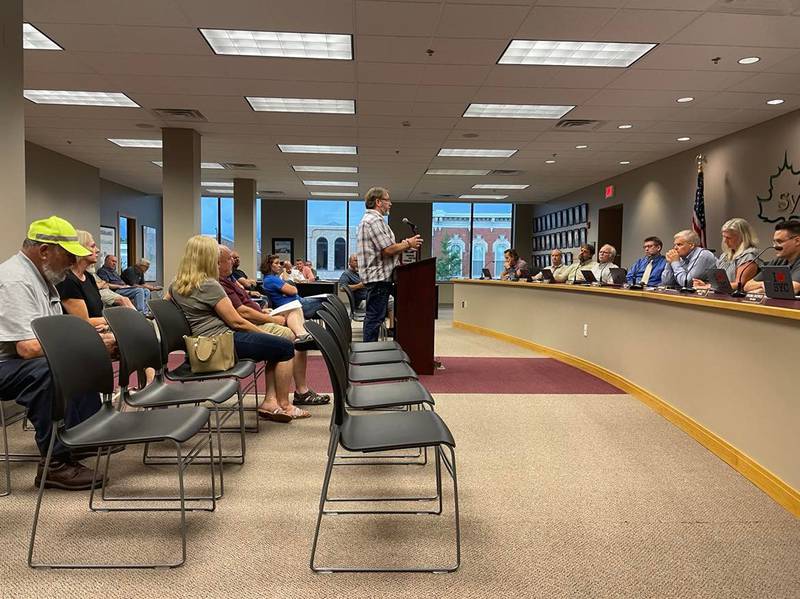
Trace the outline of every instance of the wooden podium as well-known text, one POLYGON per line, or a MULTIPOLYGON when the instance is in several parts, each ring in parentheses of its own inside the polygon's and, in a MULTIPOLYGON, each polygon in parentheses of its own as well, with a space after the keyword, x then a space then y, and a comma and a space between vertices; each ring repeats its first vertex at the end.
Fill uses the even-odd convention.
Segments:
POLYGON ((419 375, 430 375, 434 373, 434 323, 436 312, 436 258, 430 258, 399 266, 395 270, 396 291, 394 308, 395 322, 395 338, 410 358, 412 367, 419 375))

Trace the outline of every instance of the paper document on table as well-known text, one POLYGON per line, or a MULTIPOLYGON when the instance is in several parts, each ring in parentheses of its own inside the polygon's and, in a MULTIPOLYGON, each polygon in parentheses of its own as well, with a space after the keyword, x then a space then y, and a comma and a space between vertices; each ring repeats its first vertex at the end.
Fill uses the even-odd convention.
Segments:
POLYGON ((327 297, 332 294, 326 293, 321 293, 323 294, 318 294, 309 296, 305 296, 306 299, 317 298, 327 298, 327 297))
POLYGON ((301 304, 298 300, 294 300, 277 308, 271 309, 270 315, 277 315, 296 309, 303 309, 301 304))

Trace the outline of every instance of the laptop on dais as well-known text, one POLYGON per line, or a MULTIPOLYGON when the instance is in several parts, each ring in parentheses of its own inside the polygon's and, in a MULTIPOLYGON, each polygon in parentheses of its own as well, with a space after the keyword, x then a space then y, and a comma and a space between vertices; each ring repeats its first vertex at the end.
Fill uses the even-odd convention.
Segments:
POLYGON ((542 279, 543 281, 551 283, 555 281, 554 276, 552 270, 548 268, 545 268, 541 271, 542 275, 542 279))
POLYGON ((773 299, 783 299, 794 300, 795 296, 791 272, 788 266, 763 266, 762 273, 766 297, 773 299))
POLYGON ((613 268, 609 270, 612 280, 612 284, 617 286, 621 286, 625 284, 627 272, 626 269, 620 267, 618 268, 613 268))
POLYGON ((488 268, 483 268, 482 270, 482 274, 484 279, 492 279, 492 276, 488 268))
POLYGON ((707 276, 710 284, 715 293, 731 295, 733 293, 733 289, 728 278, 726 271, 718 268, 708 270, 707 276))

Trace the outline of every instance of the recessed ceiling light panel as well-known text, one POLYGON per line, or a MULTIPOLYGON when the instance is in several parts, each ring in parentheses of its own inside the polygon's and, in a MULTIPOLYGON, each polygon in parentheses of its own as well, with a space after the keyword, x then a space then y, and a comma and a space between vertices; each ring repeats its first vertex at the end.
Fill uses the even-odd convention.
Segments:
POLYGON ((319 186, 342 187, 358 187, 358 182, 354 181, 335 181, 313 180, 303 180, 303 184, 307 186, 319 186))
POLYGON ((253 111, 304 113, 345 114, 355 114, 355 100, 321 99, 279 98, 245 96, 253 111))
MULTIPOLYGON (((214 162, 202 162, 201 165, 201 169, 223 169, 225 168, 222 164, 214 162)), ((159 167, 163 167, 163 161, 152 161, 152 163, 159 167)))
POLYGON ((225 189, 207 189, 205 190, 207 193, 228 195, 232 193, 232 189, 229 188, 225 189))
POLYGON ((555 164, 556 162, 556 160, 549 159, 551 160, 545 160, 545 164, 555 164))
POLYGON ((233 188, 234 186, 233 181, 223 181, 205 182, 200 183, 202 187, 228 188, 233 188))
POLYGON ((496 200, 500 200, 508 198, 508 195, 491 195, 469 194, 459 195, 459 199, 464 199, 485 200, 489 199, 496 200))
POLYGON ((481 169, 439 169, 436 168, 432 169, 426 169, 426 175, 440 175, 463 176, 482 176, 487 175, 492 171, 481 169))
POLYGON ((766 104, 771 105, 778 105, 782 104, 786 101, 785 100, 778 98, 774 98, 776 99, 771 99, 767 101, 766 100, 766 104))
POLYGON ((359 197, 359 194, 354 192, 327 191, 311 191, 309 195, 316 196, 344 197, 359 197))
POLYGON ((746 65, 754 64, 760 61, 760 57, 753 56, 751 57, 745 57, 741 58, 737 61, 739 64, 746 65))
POLYGON ((347 34, 305 33, 213 29, 199 29, 215 54, 271 57, 346 60, 352 60, 352 36, 347 34))
POLYGON ((353 155, 357 154, 357 146, 339 146, 317 145, 280 144, 277 145, 282 153, 304 153, 327 154, 342 154, 353 155))
POLYGON ((293 165, 292 167, 295 172, 319 172, 342 173, 358 173, 358 167, 352 166, 303 166, 293 165))
POLYGON ((691 139, 691 138, 687 136, 683 136, 676 139, 676 141, 683 142, 690 141, 691 139))
POLYGON ((587 149, 588 147, 588 145, 582 144, 574 146, 577 149, 587 149))
POLYGON ((115 107, 126 107, 139 108, 140 106, 123 93, 113 92, 77 91, 55 90, 24 90, 24 97, 37 104, 64 105, 100 106, 115 107))
POLYGON ((676 99, 677 104, 678 103, 688 103, 694 101, 694 97, 688 96, 686 97, 681 97, 676 99))
POLYGON ((40 50, 62 50, 64 49, 40 31, 35 27, 29 23, 23 23, 23 49, 40 50))
POLYGON ((633 125, 629 124, 621 124, 616 128, 625 130, 627 129, 631 129, 633 125))
POLYGON ((498 64, 545 65, 591 67, 611 67, 624 68, 629 66, 657 45, 655 44, 643 43, 530 40, 513 40, 499 60, 498 64))
POLYGON ((162 139, 131 139, 111 138, 107 138, 107 140, 121 147, 142 148, 162 148, 162 139))
POLYGON ((517 149, 475 149, 453 148, 444 148, 439 150, 438 157, 474 157, 497 158, 508 158, 517 152, 517 149))
POLYGON ((517 190, 521 190, 526 189, 530 186, 527 184, 477 184, 472 186, 473 189, 494 189, 517 190))
POLYGON ((629 165, 630 163, 630 161, 619 161, 619 164, 622 165, 629 165))
POLYGON ((574 105, 537 105, 515 104, 480 104, 472 103, 468 107, 463 116, 469 118, 515 118, 538 119, 557 119, 561 118, 574 108, 574 105))

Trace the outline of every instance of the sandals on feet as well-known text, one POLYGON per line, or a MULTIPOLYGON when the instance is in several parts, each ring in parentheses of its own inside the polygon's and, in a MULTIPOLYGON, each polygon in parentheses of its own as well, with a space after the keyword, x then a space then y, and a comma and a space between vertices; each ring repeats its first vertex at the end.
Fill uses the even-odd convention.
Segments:
POLYGON ((311 417, 311 413, 294 406, 293 405, 292 409, 287 412, 283 412, 288 416, 293 419, 303 419, 311 417))
POLYGON ((280 408, 277 408, 273 410, 266 410, 258 409, 258 413, 259 417, 268 420, 281 423, 290 423, 294 418, 294 416, 290 415, 280 408))
POLYGON ((319 394, 309 388, 306 392, 301 394, 296 391, 294 392, 293 405, 322 405, 330 403, 330 396, 326 394, 319 394))

